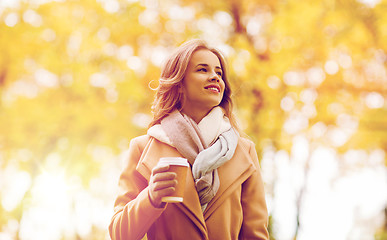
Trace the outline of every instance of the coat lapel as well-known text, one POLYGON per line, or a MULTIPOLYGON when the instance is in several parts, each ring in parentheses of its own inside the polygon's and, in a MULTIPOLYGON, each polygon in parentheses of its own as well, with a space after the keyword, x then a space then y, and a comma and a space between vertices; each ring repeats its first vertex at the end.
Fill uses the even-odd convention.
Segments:
MULTIPOLYGON (((221 183, 217 193, 207 206, 206 210, 202 213, 200 204, 194 181, 192 175, 191 168, 187 176, 184 199, 183 203, 175 204, 188 217, 206 236, 207 232, 205 221, 237 187, 241 185, 256 169, 248 151, 239 140, 234 157, 217 169, 221 183)), ((142 154, 136 169, 142 175, 149 181, 153 167, 155 167, 161 157, 183 157, 176 149, 153 138, 150 139, 142 154)))
MULTIPOLYGON (((150 140, 144 149, 136 169, 139 173, 145 177, 149 182, 151 174, 152 169, 157 165, 160 158, 163 157, 183 157, 176 149, 155 139, 156 138, 150 138, 150 140)), ((192 175, 191 169, 190 168, 187 177, 183 203, 177 203, 176 206, 188 216, 197 226, 205 235, 207 231, 205 223, 199 200, 192 175)))
POLYGON ((205 221, 212 213, 224 200, 230 194, 248 178, 256 169, 250 156, 247 150, 241 145, 241 141, 239 141, 233 157, 227 162, 223 165, 218 168, 219 179, 220 181, 220 186, 218 191, 213 199, 209 203, 204 213, 205 221))

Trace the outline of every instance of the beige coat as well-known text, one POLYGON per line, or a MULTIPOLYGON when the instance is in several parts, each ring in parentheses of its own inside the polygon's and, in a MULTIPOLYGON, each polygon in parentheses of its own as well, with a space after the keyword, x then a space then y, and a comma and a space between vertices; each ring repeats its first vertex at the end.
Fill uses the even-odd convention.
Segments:
POLYGON ((268 215, 264 195, 264 190, 256 151, 253 143, 245 138, 240 138, 233 158, 217 169, 218 170, 221 185, 216 195, 211 201, 203 213, 200 204, 191 171, 187 178, 184 199, 183 203, 169 203, 163 208, 155 208, 149 200, 148 183, 153 168, 161 157, 183 157, 176 149, 153 138, 146 135, 133 139, 130 144, 128 162, 120 178, 119 184, 123 191, 122 195, 118 196, 115 203, 115 213, 108 228, 112 239, 141 239, 146 233, 148 239, 163 239, 167 240, 180 239, 194 240, 261 239, 269 239, 267 228, 268 215))

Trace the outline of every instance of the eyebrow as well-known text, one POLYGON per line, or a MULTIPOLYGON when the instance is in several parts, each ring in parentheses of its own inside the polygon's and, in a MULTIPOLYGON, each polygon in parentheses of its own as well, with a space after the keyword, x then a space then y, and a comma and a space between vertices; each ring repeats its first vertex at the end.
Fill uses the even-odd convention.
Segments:
MULTIPOLYGON (((208 64, 200 63, 201 64, 197 64, 196 67, 200 66, 209 67, 209 65, 208 64)), ((214 68, 222 70, 222 68, 218 66, 217 66, 214 68)))

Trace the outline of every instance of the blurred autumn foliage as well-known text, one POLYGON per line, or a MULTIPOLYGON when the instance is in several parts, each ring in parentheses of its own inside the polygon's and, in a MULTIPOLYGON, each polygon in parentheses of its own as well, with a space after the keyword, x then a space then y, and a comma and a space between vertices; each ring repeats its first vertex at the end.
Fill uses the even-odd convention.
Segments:
POLYGON ((338 199, 344 199, 338 208, 334 202, 324 202, 327 209, 342 209, 340 206, 351 206, 336 228, 345 232, 335 238, 324 235, 311 239, 387 239, 385 208, 387 204, 386 188, 387 112, 387 0, 365 0, 256 1, 240 0, 207 1, 169 0, 108 0, 28 1, 0 1, 0 239, 107 239, 106 227, 111 217, 117 182, 123 163, 119 156, 126 149, 131 138, 146 133, 146 128, 151 118, 150 107, 163 60, 175 47, 192 38, 202 38, 223 51, 228 60, 230 77, 233 88, 236 114, 244 131, 255 143, 261 161, 271 219, 270 228, 272 239, 307 239, 309 228, 313 230, 310 209, 317 193, 335 193, 338 199), (363 204, 339 194, 342 186, 352 186, 351 196, 369 195, 363 204), (349 181, 357 174, 371 180, 369 185, 361 178, 355 183, 349 181), (316 183, 319 173, 326 177, 327 184, 316 183), (287 197, 282 195, 285 188, 292 193, 287 197), (281 183, 290 182, 290 190, 281 183), (284 200, 289 207, 280 207, 284 200), (375 206, 372 210, 362 205, 375 206))

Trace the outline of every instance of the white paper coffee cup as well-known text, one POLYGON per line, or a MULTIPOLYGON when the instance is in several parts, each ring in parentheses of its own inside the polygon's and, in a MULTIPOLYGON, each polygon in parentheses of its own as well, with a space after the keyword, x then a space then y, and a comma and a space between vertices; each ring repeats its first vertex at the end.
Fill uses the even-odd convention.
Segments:
POLYGON ((173 195, 164 197, 162 199, 163 202, 170 202, 174 203, 183 201, 187 174, 189 165, 187 159, 179 157, 164 157, 160 159, 158 164, 163 165, 169 165, 169 171, 171 172, 175 172, 177 176, 177 184, 175 188, 175 192, 173 195))

